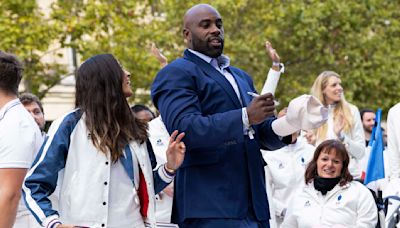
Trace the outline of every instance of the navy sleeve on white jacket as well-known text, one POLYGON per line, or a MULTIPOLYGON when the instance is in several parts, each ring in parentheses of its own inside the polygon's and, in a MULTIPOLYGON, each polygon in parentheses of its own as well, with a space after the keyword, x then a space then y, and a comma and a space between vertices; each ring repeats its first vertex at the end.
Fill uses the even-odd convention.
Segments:
POLYGON ((164 166, 159 166, 158 169, 154 170, 156 168, 157 164, 156 158, 151 144, 149 140, 147 140, 146 144, 148 153, 152 167, 153 171, 153 175, 154 187, 155 194, 157 194, 162 191, 165 187, 171 183, 174 177, 173 175, 169 175, 165 170, 164 166))
POLYGON ((53 192, 57 186, 58 172, 65 167, 66 160, 70 141, 70 136, 81 116, 80 111, 75 111, 68 114, 58 123, 54 123, 49 133, 49 136, 40 151, 32 167, 29 171, 25 179, 22 190, 23 190, 23 197, 28 208, 40 224, 48 217, 52 215, 58 214, 58 212, 52 209, 51 201, 48 198, 53 192))

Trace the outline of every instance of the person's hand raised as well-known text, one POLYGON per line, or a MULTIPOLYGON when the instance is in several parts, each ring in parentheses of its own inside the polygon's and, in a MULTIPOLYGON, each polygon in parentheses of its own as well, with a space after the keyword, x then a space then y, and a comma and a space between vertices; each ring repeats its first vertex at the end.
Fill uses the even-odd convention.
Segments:
POLYGON ((277 52, 272 46, 272 44, 268 41, 266 41, 265 44, 265 48, 267 53, 272 61, 272 62, 279 63, 280 63, 280 58, 277 52))
POLYGON ((167 59, 160 51, 156 46, 155 43, 152 43, 152 45, 150 51, 153 56, 156 57, 156 58, 160 63, 163 68, 168 63, 167 59))
POLYGON ((313 130, 306 130, 305 138, 306 138, 308 143, 312 145, 315 145, 316 141, 316 135, 313 130))
POLYGON ((176 130, 171 134, 167 152, 166 150, 167 162, 166 167, 168 171, 173 172, 174 172, 179 168, 182 163, 183 162, 186 149, 184 142, 181 141, 182 139, 185 135, 183 132, 178 135, 178 130, 176 130))
POLYGON ((335 119, 334 124, 335 122, 334 126, 334 130, 335 134, 339 137, 341 136, 341 133, 344 128, 344 117, 342 113, 340 113, 333 119, 335 119))
POLYGON ((267 118, 274 115, 275 108, 273 95, 271 93, 268 93, 254 97, 250 104, 249 105, 246 109, 248 117, 249 123, 250 124, 258 124, 262 122, 267 118))

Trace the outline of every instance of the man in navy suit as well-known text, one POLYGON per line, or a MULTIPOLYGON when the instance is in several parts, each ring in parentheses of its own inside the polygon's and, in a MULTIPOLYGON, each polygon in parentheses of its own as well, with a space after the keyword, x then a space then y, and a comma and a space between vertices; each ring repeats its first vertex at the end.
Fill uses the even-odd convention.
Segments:
POLYGON ((186 133, 184 141, 187 147, 184 163, 177 172, 175 182, 175 192, 172 221, 178 223, 180 227, 269 227, 269 209, 265 186, 264 163, 259 148, 274 150, 285 145, 272 129, 271 124, 275 119, 273 115, 275 108, 272 94, 269 93, 252 98, 247 92, 256 92, 251 77, 245 72, 229 65, 229 58, 222 54, 224 45, 224 31, 222 19, 219 13, 211 5, 201 4, 192 7, 185 13, 183 34, 188 47, 183 56, 163 68, 158 74, 152 86, 152 98, 170 134, 175 129, 186 133))

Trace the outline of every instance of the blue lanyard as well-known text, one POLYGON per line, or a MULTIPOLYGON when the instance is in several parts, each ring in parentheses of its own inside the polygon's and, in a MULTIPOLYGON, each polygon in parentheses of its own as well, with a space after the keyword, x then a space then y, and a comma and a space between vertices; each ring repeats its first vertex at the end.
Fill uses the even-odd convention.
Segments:
POLYGON ((129 177, 134 185, 134 170, 132 158, 132 152, 129 146, 129 144, 128 143, 125 147, 125 156, 121 156, 120 159, 123 166, 129 177))

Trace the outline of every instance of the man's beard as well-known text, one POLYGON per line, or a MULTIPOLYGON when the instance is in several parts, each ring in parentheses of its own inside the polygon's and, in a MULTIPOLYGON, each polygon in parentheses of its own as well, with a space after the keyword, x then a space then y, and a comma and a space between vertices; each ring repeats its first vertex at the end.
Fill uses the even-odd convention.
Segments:
POLYGON ((210 45, 210 42, 201 40, 194 35, 192 35, 192 44, 191 42, 194 51, 197 51, 210 57, 215 58, 219 56, 223 53, 224 41, 222 37, 221 41, 221 46, 217 48, 210 45))

